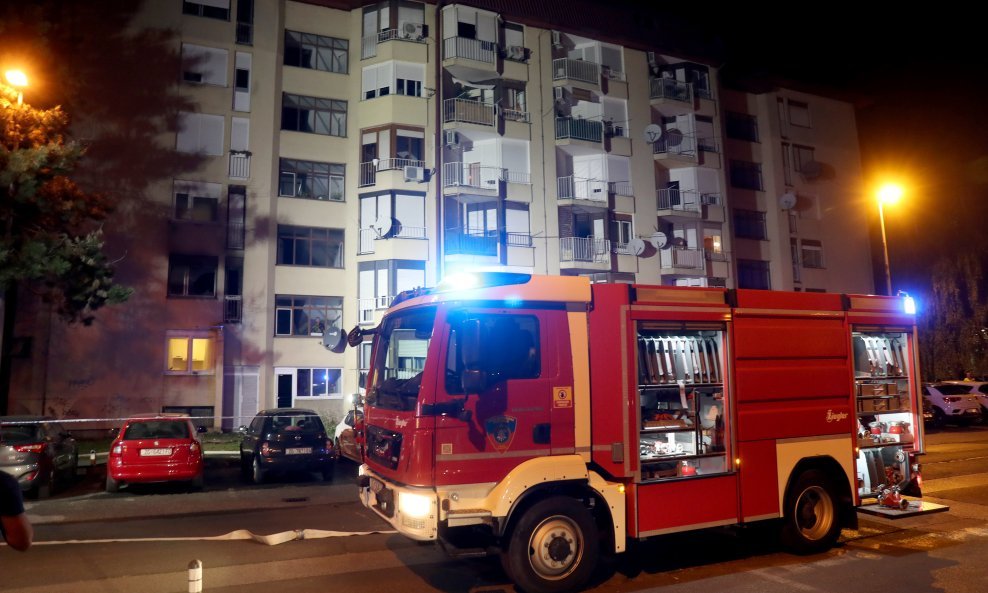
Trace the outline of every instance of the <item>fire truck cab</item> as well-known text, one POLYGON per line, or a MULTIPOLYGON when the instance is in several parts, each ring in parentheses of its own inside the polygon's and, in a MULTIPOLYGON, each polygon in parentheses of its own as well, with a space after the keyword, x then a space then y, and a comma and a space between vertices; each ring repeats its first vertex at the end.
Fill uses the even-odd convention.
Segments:
POLYGON ((890 491, 919 496, 919 467, 915 460, 923 445, 915 321, 905 299, 873 296, 591 283, 586 278, 489 273, 452 277, 436 288, 400 294, 376 328, 350 331, 349 345, 374 339, 365 397, 364 462, 360 469, 360 500, 401 533, 416 540, 440 542, 454 556, 499 553, 507 573, 523 590, 553 592, 580 588, 591 575, 599 555, 623 552, 631 540, 690 530, 775 520, 787 548, 800 554, 821 551, 836 543, 842 526, 856 524, 856 507, 890 491))

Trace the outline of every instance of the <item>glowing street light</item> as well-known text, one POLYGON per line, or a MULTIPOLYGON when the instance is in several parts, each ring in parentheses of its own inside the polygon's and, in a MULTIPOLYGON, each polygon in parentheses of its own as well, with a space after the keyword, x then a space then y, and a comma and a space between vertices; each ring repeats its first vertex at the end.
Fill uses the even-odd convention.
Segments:
POLYGON ((9 70, 4 74, 9 84, 17 89, 18 95, 18 105, 22 105, 23 101, 23 94, 21 90, 24 87, 28 86, 28 80, 26 74, 22 71, 14 69, 16 70, 9 70))
POLYGON ((891 275, 884 216, 884 204, 896 204, 901 198, 904 192, 903 188, 896 184, 889 183, 882 186, 877 192, 884 259, 884 266, 886 281, 887 295, 892 295, 891 275))

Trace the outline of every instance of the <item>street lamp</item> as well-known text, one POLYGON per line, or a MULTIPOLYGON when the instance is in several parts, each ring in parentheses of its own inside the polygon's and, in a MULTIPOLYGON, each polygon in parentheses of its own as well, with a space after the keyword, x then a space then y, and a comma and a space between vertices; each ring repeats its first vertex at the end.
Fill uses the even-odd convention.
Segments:
POLYGON ((18 104, 19 106, 23 104, 23 92, 20 90, 28 85, 28 80, 26 75, 23 71, 17 70, 9 70, 4 74, 9 84, 17 89, 18 95, 18 104))
POLYGON ((889 183, 882 186, 878 191, 878 202, 884 259, 884 268, 886 281, 887 295, 892 296, 891 276, 887 241, 884 216, 884 204, 895 204, 902 197, 903 191, 902 187, 896 184, 889 183))

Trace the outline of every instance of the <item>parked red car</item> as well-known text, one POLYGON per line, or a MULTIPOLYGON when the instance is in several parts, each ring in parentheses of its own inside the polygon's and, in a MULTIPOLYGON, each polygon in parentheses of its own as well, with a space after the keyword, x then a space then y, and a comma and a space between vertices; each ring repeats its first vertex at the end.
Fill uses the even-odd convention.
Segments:
POLYGON ((196 429, 189 416, 178 414, 151 414, 132 417, 126 420, 118 435, 111 444, 107 465, 106 491, 117 492, 124 484, 180 481, 188 481, 192 490, 202 489, 204 468, 202 447, 197 437, 196 429))

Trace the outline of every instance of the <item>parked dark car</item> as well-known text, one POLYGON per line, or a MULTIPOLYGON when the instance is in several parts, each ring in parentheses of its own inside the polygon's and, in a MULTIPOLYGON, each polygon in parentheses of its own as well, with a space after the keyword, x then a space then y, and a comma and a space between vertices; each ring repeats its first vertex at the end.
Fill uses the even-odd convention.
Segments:
POLYGON ((188 415, 163 413, 139 415, 127 419, 117 436, 111 444, 107 464, 106 491, 116 493, 123 485, 131 483, 188 482, 191 489, 202 490, 204 483, 204 466, 202 446, 197 437, 197 430, 188 415))
POLYGON ((69 484, 75 478, 78 465, 78 444, 56 419, 39 416, 0 416, 0 470, 14 476, 28 495, 37 498, 47 498, 59 486, 69 484))
POLYGON ((320 416, 312 410, 297 408, 282 408, 260 411, 247 427, 241 427, 243 435, 240 447, 241 472, 245 480, 261 483, 269 473, 293 471, 319 472, 325 480, 332 479, 335 457, 332 435, 327 432, 320 416))

